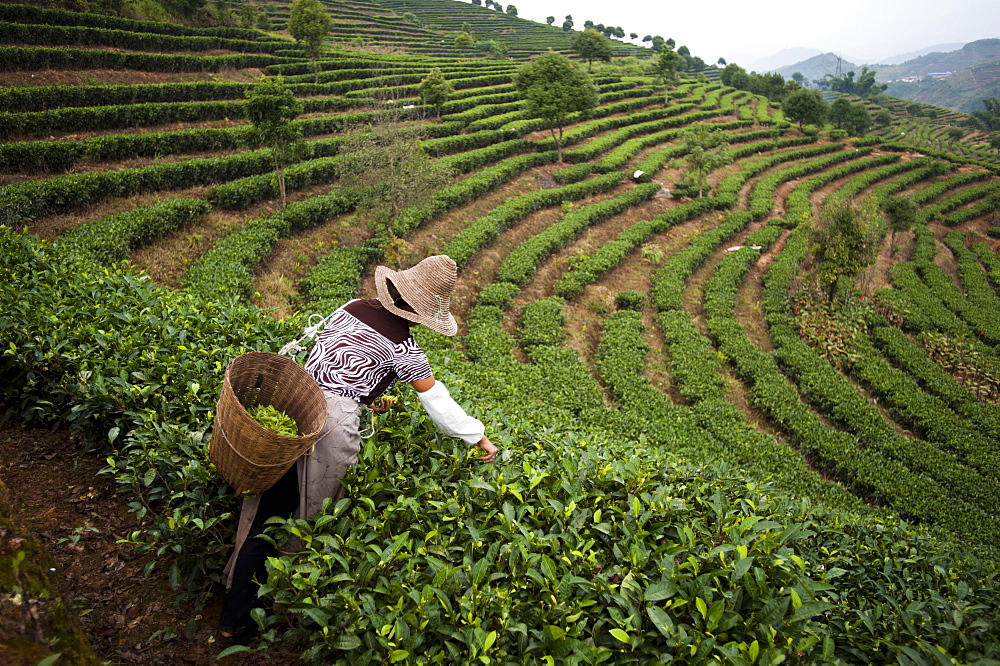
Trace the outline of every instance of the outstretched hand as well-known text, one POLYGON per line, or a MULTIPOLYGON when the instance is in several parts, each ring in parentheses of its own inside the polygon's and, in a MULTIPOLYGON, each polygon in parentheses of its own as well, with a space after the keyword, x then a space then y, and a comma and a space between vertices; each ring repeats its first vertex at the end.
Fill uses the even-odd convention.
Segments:
POLYGON ((479 459, 486 464, 494 461, 498 451, 497 447, 484 435, 482 439, 478 442, 478 446, 486 453, 479 459))
POLYGON ((378 398, 372 403, 371 408, 372 411, 378 413, 383 413, 388 411, 393 407, 397 400, 397 398, 392 396, 383 396, 378 398))

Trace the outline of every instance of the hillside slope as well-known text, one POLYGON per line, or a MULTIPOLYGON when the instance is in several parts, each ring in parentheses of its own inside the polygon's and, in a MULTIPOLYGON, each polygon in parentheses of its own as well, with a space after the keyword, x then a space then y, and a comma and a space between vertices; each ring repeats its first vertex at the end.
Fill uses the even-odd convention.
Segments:
MULTIPOLYGON (((462 444, 438 435, 404 386, 396 410, 375 418, 344 498, 314 519, 277 526, 274 537, 300 536, 304 551, 273 560, 267 591, 278 604, 253 650, 264 652, 273 641, 322 663, 666 663, 915 663, 946 660, 986 664, 1000 658, 996 545, 1000 536, 1000 323, 1000 244, 993 229, 1000 178, 978 149, 949 154, 938 133, 899 110, 883 136, 848 137, 830 127, 795 127, 767 97, 688 77, 667 94, 654 77, 596 64, 597 108, 567 119, 563 164, 549 126, 526 113, 514 82, 517 60, 454 52, 436 36, 477 17, 507 25, 517 59, 547 48, 554 31, 471 5, 466 19, 448 1, 407 0, 420 25, 360 0, 330 5, 339 27, 314 73, 311 61, 282 33, 177 27, 2 4, 0 191, 0 400, 26 426, 64 427, 99 454, 104 473, 131 503, 135 526, 123 538, 203 619, 176 618, 144 641, 190 641, 213 615, 238 503, 207 457, 216 401, 228 360, 251 349, 275 352, 299 334, 309 313, 326 314, 352 297, 371 297, 375 265, 409 265, 430 254, 447 253, 461 266, 454 302, 462 330, 454 339, 418 332, 439 379, 483 421, 503 452, 495 465, 480 465, 462 444), (868 199, 878 207, 897 195, 915 203, 915 224, 892 235, 876 223, 871 270, 820 289, 809 281, 818 261, 812 235, 830 201, 868 199), (297 120, 305 146, 285 171, 289 202, 282 206, 269 149, 251 144, 244 99, 256 78, 279 74, 304 108, 297 120), (358 183, 341 168, 375 138, 389 146, 420 144, 408 159, 444 176, 424 196, 385 209, 401 170, 358 183), (727 143, 725 159, 703 175, 704 198, 690 173, 692 129, 711 129, 727 143), (455 88, 439 112, 421 106, 417 86, 436 68, 455 88)), ((104 630, 89 612, 79 619, 94 637, 104 630)), ((102 659, 123 657, 102 637, 102 659)), ((13 583, 1 578, 5 614, 13 583)))

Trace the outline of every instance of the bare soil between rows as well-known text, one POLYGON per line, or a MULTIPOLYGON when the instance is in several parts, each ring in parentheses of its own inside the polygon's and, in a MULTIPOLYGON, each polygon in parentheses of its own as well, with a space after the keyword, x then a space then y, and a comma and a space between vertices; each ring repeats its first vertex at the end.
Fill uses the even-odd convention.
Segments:
MULTIPOLYGON (((191 598, 177 603, 177 593, 168 586, 163 567, 158 567, 148 578, 142 571, 156 557, 119 542, 140 526, 128 509, 129 497, 117 494, 114 480, 97 475, 105 463, 97 453, 85 453, 80 442, 65 430, 30 427, 13 418, 0 427, 0 480, 9 491, 13 521, 21 532, 37 539, 54 561, 61 584, 59 592, 99 659, 109 664, 205 664, 226 663, 255 664, 296 662, 301 649, 289 645, 265 655, 237 655, 218 662, 215 658, 222 649, 215 635, 224 594, 221 584, 210 589, 202 604, 191 598), (196 620, 193 633, 185 635, 185 627, 192 618, 196 620), (163 639, 163 629, 175 631, 175 638, 163 639)), ((0 634, 0 662, 8 663, 3 644, 11 639, 0 634)))

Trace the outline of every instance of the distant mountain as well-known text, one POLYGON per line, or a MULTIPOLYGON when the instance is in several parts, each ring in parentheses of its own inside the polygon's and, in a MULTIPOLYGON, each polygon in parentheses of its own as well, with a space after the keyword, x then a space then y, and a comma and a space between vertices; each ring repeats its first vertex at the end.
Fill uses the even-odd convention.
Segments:
POLYGON ((796 63, 813 57, 822 54, 821 50, 813 48, 797 47, 785 49, 767 57, 758 59, 745 65, 740 64, 749 72, 754 71, 761 73, 768 72, 787 65, 791 63, 796 63))
POLYGON ((923 77, 934 72, 957 72, 970 69, 977 65, 1000 60, 1000 39, 985 39, 968 43, 959 49, 948 52, 933 52, 907 61, 901 64, 892 66, 876 66, 879 80, 892 81, 908 77, 923 77))
POLYGON ((969 69, 963 70, 945 78, 935 79, 927 77, 918 81, 909 83, 897 81, 889 84, 886 94, 904 99, 943 107, 966 113, 984 108, 983 100, 990 97, 1000 97, 1000 60, 990 63, 981 64, 969 69))
MULTIPOLYGON (((782 75, 786 80, 791 79, 794 73, 801 73, 809 81, 821 79, 827 74, 835 75, 837 71, 838 56, 832 53, 823 53, 798 63, 772 70, 782 75)), ((851 71, 860 72, 860 65, 841 59, 841 74, 851 71)))
POLYGON ((951 43, 949 44, 940 44, 907 53, 880 58, 875 62, 879 65, 898 65, 925 55, 933 53, 947 53, 961 49, 965 43, 951 43))

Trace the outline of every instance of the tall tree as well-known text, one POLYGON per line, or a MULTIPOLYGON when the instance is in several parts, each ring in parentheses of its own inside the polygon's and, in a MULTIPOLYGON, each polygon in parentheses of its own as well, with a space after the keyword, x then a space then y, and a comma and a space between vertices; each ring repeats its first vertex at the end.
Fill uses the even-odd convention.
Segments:
POLYGON ((885 230, 885 225, 875 205, 869 199, 861 202, 845 198, 831 198, 822 207, 817 224, 813 229, 810 236, 813 250, 812 254, 817 262, 816 273, 828 290, 828 300, 832 303, 839 279, 857 277, 862 271, 872 265, 877 258, 881 239, 885 230))
POLYGON ((705 176, 711 171, 728 163, 730 159, 725 149, 728 145, 725 133, 718 129, 714 129, 705 123, 696 123, 681 135, 688 165, 688 176, 692 178, 698 187, 698 197, 702 199, 705 176))
POLYGON ((828 105, 818 90, 811 90, 801 89, 789 95, 782 105, 784 115, 790 119, 799 123, 800 129, 805 123, 820 124, 826 119, 828 105))
POLYGON ((515 18, 518 14, 516 6, 509 4, 506 8, 506 12, 508 15, 515 16, 515 18))
POLYGON ((433 68, 428 74, 428 76, 421 81, 418 87, 418 92, 425 105, 433 107, 439 117, 441 108, 448 99, 453 91, 452 85, 444 76, 440 68, 433 68))
POLYGON ((672 49, 666 47, 659 55, 656 61, 655 69, 664 86, 664 105, 667 105, 669 101, 669 91, 675 87, 679 80, 679 72, 683 65, 683 58, 676 52, 672 49))
POLYGON ((294 0, 290 12, 288 23, 289 34, 297 41, 303 43, 307 56, 312 60, 314 73, 314 83, 318 81, 318 60, 322 53, 324 42, 332 27, 332 20, 319 0, 294 0))
POLYGON ((735 63, 730 63, 724 67, 720 75, 720 80, 724 85, 742 90, 749 90, 750 82, 750 77, 747 73, 744 68, 735 63))
POLYGON ((276 178, 283 207, 287 201, 284 168, 293 158, 296 146, 301 138, 301 132, 291 123, 303 110, 303 104, 294 98, 293 94, 285 85, 281 76, 274 78, 266 77, 261 79, 246 92, 246 115, 252 126, 251 139, 255 145, 266 145, 271 149, 276 178))
POLYGON ((904 196, 894 196, 885 200, 882 206, 882 211, 886 218, 891 234, 890 243, 892 247, 892 252, 895 253, 895 236, 897 232, 905 232, 912 228, 917 220, 918 209, 916 204, 911 198, 904 196))
POLYGON ((563 128, 567 118, 572 113, 589 111, 597 105, 598 95, 597 90, 590 78, 579 66, 560 54, 550 51, 537 57, 520 68, 515 78, 515 85, 524 97, 526 111, 533 117, 542 118, 549 124, 550 132, 557 145, 558 161, 562 164, 563 128))
POLYGON ((608 40, 593 28, 587 28, 584 32, 579 34, 572 42, 572 48, 582 57, 588 62, 588 72, 592 72, 592 64, 593 60, 601 60, 606 62, 610 62, 612 54, 612 50, 608 40))
POLYGON ((828 83, 831 90, 863 97, 873 96, 886 90, 889 84, 876 85, 875 78, 876 72, 863 65, 860 77, 855 78, 855 71, 850 71, 842 77, 835 77, 831 75, 826 75, 825 79, 828 83))
POLYGON ((452 172, 428 156, 420 145, 420 131, 398 125, 388 116, 378 116, 372 126, 348 132, 344 137, 338 153, 340 157, 337 172, 340 187, 345 191, 351 192, 358 202, 358 209, 363 211, 391 237, 396 236, 392 224, 402 209, 427 202, 434 193, 450 181, 452 172))
POLYGON ((562 25, 563 31, 568 32, 573 29, 574 23, 572 17, 568 15, 565 19, 562 25))

